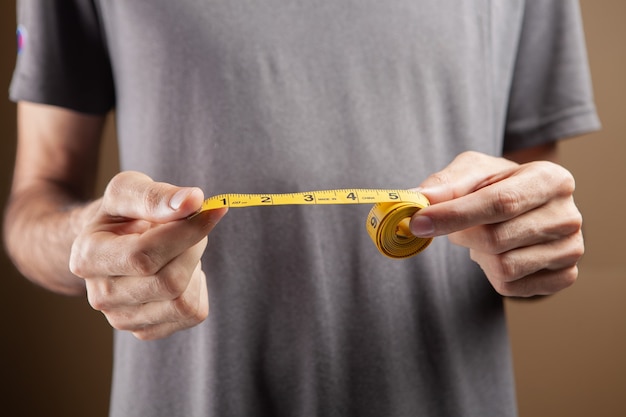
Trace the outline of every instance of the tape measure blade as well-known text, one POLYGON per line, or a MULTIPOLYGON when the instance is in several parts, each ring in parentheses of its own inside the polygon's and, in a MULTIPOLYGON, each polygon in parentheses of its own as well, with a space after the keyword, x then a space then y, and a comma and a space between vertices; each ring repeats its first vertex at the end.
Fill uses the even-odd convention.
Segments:
POLYGON ((373 206, 368 217, 366 227, 370 236, 380 251, 385 255, 392 258, 403 258, 412 256, 420 252, 428 246, 432 239, 423 239, 412 236, 406 225, 408 219, 417 211, 430 205, 428 199, 422 194, 415 190, 381 189, 335 189, 327 190, 280 194, 221 194, 207 198, 203 203, 200 212, 225 207, 240 207, 290 205, 326 205, 349 204, 372 204, 373 206))
POLYGON ((324 190, 294 193, 276 194, 271 193, 265 194, 223 194, 210 197, 203 202, 202 210, 208 210, 223 207, 242 207, 284 205, 322 205, 345 204, 373 204, 387 202, 413 202, 427 207, 428 202, 419 192, 411 190, 377 189, 337 189, 333 190, 324 190))
POLYGON ((274 205, 289 205, 314 204, 314 196, 309 196, 305 193, 287 193, 285 194, 275 194, 273 198, 274 205))
POLYGON ((204 200, 202 205, 200 211, 204 211, 209 210, 226 207, 229 207, 229 195, 225 194, 220 195, 216 195, 208 198, 204 200))

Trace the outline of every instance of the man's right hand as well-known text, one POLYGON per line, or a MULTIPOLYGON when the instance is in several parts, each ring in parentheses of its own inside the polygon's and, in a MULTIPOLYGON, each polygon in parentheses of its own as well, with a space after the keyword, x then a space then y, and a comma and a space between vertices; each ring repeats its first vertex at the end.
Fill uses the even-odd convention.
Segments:
POLYGON ((135 172, 122 172, 112 179, 103 196, 94 206, 93 215, 86 222, 72 245, 69 270, 85 280, 89 303, 93 308, 102 312, 115 329, 131 331, 137 338, 144 340, 163 338, 177 331, 197 325, 208 316, 208 297, 206 280, 200 260, 207 244, 207 235, 226 213, 226 209, 212 210, 188 219, 201 205, 204 197, 199 188, 183 188, 153 181, 146 175, 135 172))

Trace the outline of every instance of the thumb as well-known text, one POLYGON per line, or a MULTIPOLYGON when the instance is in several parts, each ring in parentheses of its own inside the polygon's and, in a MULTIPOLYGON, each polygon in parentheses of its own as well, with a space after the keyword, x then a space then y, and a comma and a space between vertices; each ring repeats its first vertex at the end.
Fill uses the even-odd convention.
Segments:
POLYGON ((163 223, 188 217, 199 209, 204 198, 202 190, 196 187, 180 187, 166 183, 153 181, 150 177, 142 173, 130 171, 126 171, 116 175, 108 184, 103 197, 103 208, 109 216, 145 220, 158 223, 163 223))

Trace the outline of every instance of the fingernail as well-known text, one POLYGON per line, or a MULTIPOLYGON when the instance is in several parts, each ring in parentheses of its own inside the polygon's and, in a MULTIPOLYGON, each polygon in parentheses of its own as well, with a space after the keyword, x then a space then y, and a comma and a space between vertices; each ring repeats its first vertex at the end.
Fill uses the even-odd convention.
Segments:
POLYGON ((428 217, 419 215, 414 217, 410 223, 410 229, 412 234, 418 237, 430 237, 434 236, 434 222, 428 217))
POLYGON ((187 188, 183 188, 177 192, 173 195, 169 202, 170 207, 174 210, 178 210, 187 197, 190 195, 193 190, 194 189, 187 188))

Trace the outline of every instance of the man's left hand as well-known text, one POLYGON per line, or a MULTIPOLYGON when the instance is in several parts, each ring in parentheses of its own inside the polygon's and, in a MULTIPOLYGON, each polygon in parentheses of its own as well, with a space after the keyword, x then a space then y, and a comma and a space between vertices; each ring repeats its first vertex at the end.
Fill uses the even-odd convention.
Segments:
POLYGON ((521 297, 552 294, 573 284, 578 276, 577 264, 584 252, 582 230, 582 217, 573 200, 574 180, 570 172, 556 163, 541 161, 519 164, 509 160, 472 152, 464 152, 443 170, 428 177, 418 188, 433 204, 419 211, 411 220, 411 230, 416 236, 425 237, 448 235, 451 242, 469 248, 471 259, 478 263, 495 289, 502 295, 521 297))

